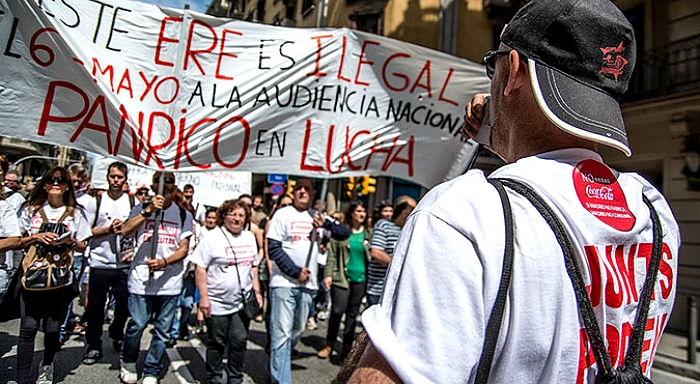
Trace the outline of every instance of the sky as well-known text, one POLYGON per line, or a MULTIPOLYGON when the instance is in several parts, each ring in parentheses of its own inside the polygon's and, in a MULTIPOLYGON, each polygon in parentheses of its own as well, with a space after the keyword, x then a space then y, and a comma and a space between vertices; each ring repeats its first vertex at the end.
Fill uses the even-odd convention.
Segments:
POLYGON ((135 0, 138 1, 154 4, 177 9, 184 9, 185 4, 190 4, 190 10, 196 11, 201 13, 205 13, 207 8, 211 4, 212 0, 135 0))

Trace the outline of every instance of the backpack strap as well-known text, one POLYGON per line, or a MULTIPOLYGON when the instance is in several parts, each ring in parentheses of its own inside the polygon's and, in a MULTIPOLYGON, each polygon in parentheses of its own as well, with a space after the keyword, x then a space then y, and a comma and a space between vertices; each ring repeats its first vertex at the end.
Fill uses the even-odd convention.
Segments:
MULTIPOLYGON (((57 223, 63 223, 64 220, 69 216, 73 216, 75 210, 74 207, 67 206, 64 211, 57 221, 57 223)), ((43 209, 42 207, 42 211, 43 213, 43 209)))
POLYGON ((99 215, 99 212, 102 200, 102 194, 98 194, 95 196, 96 202, 96 206, 94 219, 92 224, 92 228, 94 228, 96 226, 99 215))
POLYGON ((512 212, 510 202, 506 192, 503 186, 498 180, 487 179, 497 190, 503 206, 505 226, 505 247, 503 259, 503 266, 500 284, 496 300, 491 312, 486 329, 486 336, 483 343, 482 352, 478 366, 475 381, 476 384, 487 384, 496 347, 501 327, 507 296, 511 276, 514 251, 514 236, 512 212))
POLYGON ((644 334, 653 288, 657 278, 661 255, 663 237, 660 229, 661 224, 657 213, 647 196, 643 195, 643 200, 649 209, 654 240, 651 259, 648 268, 628 349, 623 366, 617 369, 612 366, 596 316, 588 294, 581 270, 574 257, 574 249, 564 226, 555 213, 539 195, 529 186, 521 182, 510 179, 495 179, 527 198, 544 218, 554 233, 564 254, 567 271, 573 285, 580 313, 590 341, 595 359, 599 366, 602 378, 613 379, 620 376, 620 372, 630 369, 641 373, 640 360, 644 334))
POLYGON ((130 208, 134 209, 133 208, 135 204, 135 197, 133 195, 129 194, 127 195, 129 199, 130 207, 130 208))
POLYGON ((40 216, 42 220, 42 223, 48 223, 49 221, 43 208, 42 206, 37 212, 40 216))
POLYGON ((184 226, 184 224, 186 217, 186 215, 187 211, 185 209, 178 205, 180 218, 181 224, 181 230, 184 226))

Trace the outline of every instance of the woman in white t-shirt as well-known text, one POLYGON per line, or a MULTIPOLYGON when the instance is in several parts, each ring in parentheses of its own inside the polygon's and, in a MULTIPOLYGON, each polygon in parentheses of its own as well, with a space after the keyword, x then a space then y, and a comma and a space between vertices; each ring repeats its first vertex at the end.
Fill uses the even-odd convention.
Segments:
MULTIPOLYGON (((68 173, 64 167, 55 167, 46 172, 28 197, 21 210, 19 224, 21 230, 24 235, 22 242, 24 247, 36 244, 53 245, 62 245, 76 251, 83 251, 86 245, 85 240, 91 235, 90 226, 86 221, 81 207, 77 204, 68 173), (67 232, 66 236, 59 235, 67 232)), ((37 383, 53 383, 53 360, 60 348, 59 329, 66 315, 68 304, 77 294, 71 283, 63 287, 40 291, 30 290, 20 287, 19 295, 21 322, 17 350, 17 374, 19 383, 30 383, 30 379, 35 339, 40 323, 43 322, 44 340, 44 354, 37 383)))
POLYGON ((254 289, 259 306, 263 306, 258 275, 258 251, 255 236, 250 232, 242 229, 249 223, 250 211, 246 204, 238 200, 226 200, 218 210, 218 228, 213 229, 200 242, 190 259, 196 266, 195 273, 197 287, 200 293, 200 308, 204 314, 208 332, 206 356, 207 382, 222 382, 222 363, 226 346, 228 349, 226 369, 229 383, 242 383, 247 339, 250 320, 243 311, 243 295, 254 289))

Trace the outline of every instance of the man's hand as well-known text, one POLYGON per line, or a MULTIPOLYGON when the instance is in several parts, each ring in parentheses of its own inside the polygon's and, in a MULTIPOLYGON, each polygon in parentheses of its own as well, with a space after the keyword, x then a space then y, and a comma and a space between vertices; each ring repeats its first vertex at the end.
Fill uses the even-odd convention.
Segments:
POLYGON ((317 212, 314 213, 313 222, 313 226, 316 228, 321 228, 324 226, 325 222, 325 216, 317 211, 317 212))
POLYGON ((304 267, 302 267, 301 272, 298 279, 301 283, 305 283, 309 279, 310 275, 310 271, 308 268, 304 267))
POLYGON ((165 202, 165 200, 164 196, 160 195, 156 195, 151 199, 150 204, 145 209, 149 212, 154 212, 158 210, 162 210, 164 206, 165 202))
POLYGON ((115 234, 120 234, 121 232, 123 222, 119 219, 114 219, 116 220, 113 220, 110 226, 110 232, 114 233, 115 234))
POLYGON ((154 259, 150 259, 146 260, 146 262, 149 268, 149 271, 154 272, 152 271, 160 270, 166 267, 167 263, 165 259, 155 258, 154 259))
POLYGON ((330 290, 331 289, 332 281, 332 277, 329 276, 324 278, 323 283, 325 284, 326 288, 330 290))
POLYGON ((465 107, 465 111, 464 122, 462 128, 462 134, 465 139, 472 139, 476 136, 481 126, 485 113, 484 105, 486 101, 486 97, 490 94, 476 94, 465 107))

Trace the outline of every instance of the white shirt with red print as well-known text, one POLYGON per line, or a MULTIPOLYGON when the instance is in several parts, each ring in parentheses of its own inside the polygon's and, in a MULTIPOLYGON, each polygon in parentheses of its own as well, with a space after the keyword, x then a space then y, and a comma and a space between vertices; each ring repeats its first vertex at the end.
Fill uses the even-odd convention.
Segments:
MULTIPOLYGON (((183 260, 173 263, 169 263, 165 268, 153 272, 153 276, 149 278, 149 269, 146 262, 151 256, 151 241, 155 224, 156 215, 161 214, 161 221, 158 232, 158 242, 155 258, 162 259, 170 256, 178 250, 180 241, 193 235, 192 215, 186 211, 182 221, 180 208, 175 204, 171 204, 168 208, 153 214, 143 222, 135 234, 136 244, 135 253, 130 265, 128 284, 128 293, 143 295, 179 295, 181 291, 185 269, 183 260)), ((138 204, 133 207, 130 217, 141 214, 142 204, 138 204)))
MULTIPOLYGON (((313 218, 308 211, 299 211, 292 206, 288 206, 276 211, 271 221, 267 237, 281 242, 284 251, 287 255, 297 266, 301 267, 305 266, 311 243, 310 238, 311 231, 313 230, 313 218)), ((270 276, 269 287, 304 287, 313 290, 318 290, 317 275, 317 271, 318 267, 317 263, 319 251, 318 244, 314 244, 309 265, 310 274, 308 279, 304 285, 297 280, 285 275, 278 267, 273 261, 270 276)))
MULTIPOLYGON (((458 383, 474 381, 485 335, 485 328, 496 298, 501 277, 505 240, 505 229, 502 205, 495 188, 489 184, 481 171, 475 170, 435 188, 424 197, 408 219, 394 252, 381 302, 364 312, 362 322, 373 343, 404 382, 458 383)), ((645 330, 641 364, 644 374, 650 375, 652 361, 662 333, 668 321, 676 293, 678 253, 680 238, 677 224, 665 199, 650 183, 637 174, 616 172, 603 165, 599 154, 584 149, 568 149, 525 158, 496 170, 490 177, 517 179, 533 187, 559 216, 571 238, 590 293, 592 302, 614 366, 622 365, 651 254, 653 239, 650 213, 642 198, 642 192, 651 200, 660 217, 664 237, 661 263, 645 330)), ((524 197, 506 188, 511 202, 514 220, 515 252, 508 297, 490 376, 491 383, 594 383, 596 366, 579 312, 572 284, 565 267, 563 254, 554 234, 540 214, 524 197)))
POLYGON ((244 307, 241 293, 241 286, 245 292, 251 291, 253 279, 252 268, 258 265, 258 252, 256 238, 250 231, 242 231, 236 236, 220 226, 209 231, 206 237, 202 239, 189 260, 196 265, 206 269, 208 295, 210 302, 212 315, 220 316, 238 312, 244 307), (237 274, 237 266, 240 279, 240 286, 237 274))
MULTIPOLYGON (((68 232, 71 232, 71 236, 78 241, 83 241, 91 236, 90 224, 86 220, 83 210, 79 207, 76 207, 73 214, 66 217, 63 222, 68 232)), ((34 211, 33 207, 26 207, 20 211, 19 224, 21 231, 31 235, 39 233, 43 221, 38 210, 34 211)), ((65 206, 55 208, 45 202, 42 207, 49 223, 56 223, 64 213, 66 208, 65 206)))

